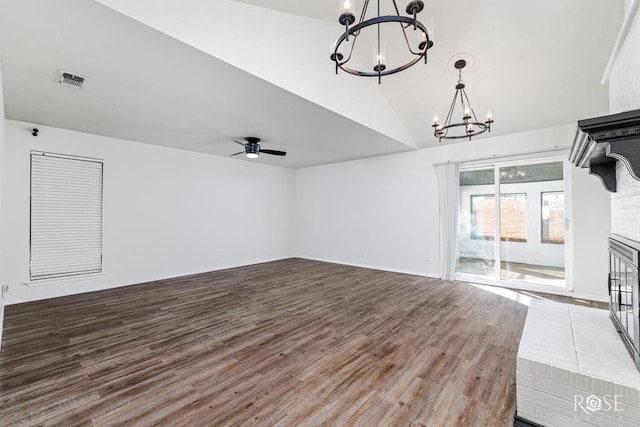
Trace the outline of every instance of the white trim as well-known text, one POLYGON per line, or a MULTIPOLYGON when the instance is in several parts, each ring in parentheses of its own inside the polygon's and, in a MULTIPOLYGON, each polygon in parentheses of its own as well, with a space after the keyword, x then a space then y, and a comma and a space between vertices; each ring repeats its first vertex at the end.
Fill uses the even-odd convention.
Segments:
MULTIPOLYGON (((472 161, 460 164, 460 172, 490 168, 494 169, 494 187, 496 195, 500 194, 499 168, 503 167, 526 164, 537 164, 557 161, 561 161, 563 165, 563 177, 565 197, 565 218, 570 218, 570 229, 565 231, 565 276, 564 287, 541 285, 523 282, 524 287, 518 282, 511 282, 500 280, 497 271, 495 278, 487 278, 486 281, 481 277, 456 272, 455 279, 467 282, 475 282, 499 287, 504 285, 513 289, 522 289, 541 292, 554 293, 558 291, 565 292, 572 292, 575 287, 573 280, 573 240, 572 229, 573 217, 569 216, 573 211, 572 206, 572 196, 573 178, 570 165, 565 154, 559 153, 560 149, 536 153, 549 153, 548 157, 512 158, 512 155, 504 156, 501 161, 499 157, 484 159, 480 161, 493 160, 483 165, 477 164, 472 161)), ((496 265, 501 265, 502 258, 500 240, 496 238, 500 228, 496 226, 496 237, 494 237, 494 257, 496 265)), ((497 225, 500 221, 499 197, 495 197, 496 205, 496 215, 497 225)), ((559 295, 574 295, 562 293, 559 295)))
POLYGON ((574 299, 582 299, 599 302, 609 302, 608 297, 578 293, 573 292, 563 288, 551 286, 526 284, 527 283, 511 282, 498 282, 491 280, 483 280, 475 276, 469 277, 463 274, 457 274, 456 281, 465 283, 485 285, 501 288, 550 294, 570 297, 574 299))
POLYGON ((4 315, 4 307, 5 305, 3 301, 3 298, 0 298, 0 350, 2 347, 3 325, 4 315))
POLYGON ((100 273, 96 273, 83 275, 70 276, 53 278, 49 279, 44 279, 24 282, 25 285, 29 287, 35 287, 53 285, 63 283, 80 281, 87 280, 91 280, 96 278, 100 278, 105 276, 104 272, 100 273))
POLYGON ((104 160, 103 159, 81 156, 72 155, 50 152, 46 152, 38 150, 31 150, 29 154, 42 155, 48 157, 55 157, 73 160, 79 160, 84 161, 95 162, 103 164, 104 160))
POLYGON ((575 290, 574 275, 574 253, 575 249, 574 242, 574 234, 573 230, 575 222, 573 204, 573 165, 568 161, 563 161, 563 168, 565 207, 565 238, 564 245, 565 249, 564 253, 565 259, 565 285, 567 291, 572 292, 575 290))
MULTIPOLYGON (((559 155, 569 154, 570 147, 566 146, 561 147, 557 146, 547 150, 534 150, 518 152, 510 154, 500 155, 494 154, 490 156, 456 160, 454 161, 460 164, 460 168, 471 166, 466 163, 470 163, 486 161, 489 165, 496 161, 505 162, 512 158, 514 161, 525 160, 530 160, 527 158, 521 156, 552 155, 560 156, 559 155)), ((437 166, 443 164, 451 163, 452 161, 448 160, 443 162, 433 163, 432 166, 437 166)), ((473 165, 479 167, 484 166, 482 163, 477 165, 473 165)))
MULTIPOLYGON (((460 283, 486 285, 501 288, 542 293, 570 297, 574 299, 581 299, 599 302, 609 302, 608 297, 585 294, 578 294, 562 288, 541 285, 537 286, 529 285, 518 283, 487 281, 478 280, 477 277, 469 278, 466 280, 458 276, 455 281, 460 283)), ((379 266, 374 266, 328 259, 324 258, 310 257, 298 255, 296 258, 328 263, 369 269, 373 270, 390 272, 443 280, 433 273, 419 272, 413 270, 409 270, 389 268, 383 268, 379 266)))
POLYGON ((640 0, 632 0, 628 10, 625 15, 625 18, 619 32, 601 81, 601 85, 607 84, 609 80, 610 74, 624 44, 631 28, 634 20, 640 7, 640 0))
POLYGON ((369 269, 373 270, 390 272, 411 275, 442 280, 437 273, 431 273, 419 271, 378 266, 366 264, 346 262, 345 261, 305 256, 300 255, 295 257, 297 258, 327 263, 329 263, 347 266, 369 269))
MULTIPOLYGON (((24 297, 15 299, 5 298, 2 302, 6 305, 11 305, 32 302, 36 301, 82 294, 93 292, 98 292, 106 290, 164 280, 168 280, 188 276, 202 274, 224 270, 243 267, 247 266, 296 258, 296 256, 290 255, 287 256, 261 259, 249 261, 248 263, 236 264, 228 264, 211 268, 178 273, 170 276, 152 276, 136 279, 133 281, 117 283, 99 284, 94 288, 88 288, 79 292, 62 293, 48 296, 39 296, 35 298, 24 297)), ((84 278, 88 276, 76 276, 80 281, 80 277, 84 278)), ((23 282, 25 286, 29 286, 27 282, 23 282)), ((60 282, 67 281, 60 278, 60 282)), ((99 276, 99 273, 93 276, 99 276)), ((101 273, 103 276, 107 274, 101 273)))

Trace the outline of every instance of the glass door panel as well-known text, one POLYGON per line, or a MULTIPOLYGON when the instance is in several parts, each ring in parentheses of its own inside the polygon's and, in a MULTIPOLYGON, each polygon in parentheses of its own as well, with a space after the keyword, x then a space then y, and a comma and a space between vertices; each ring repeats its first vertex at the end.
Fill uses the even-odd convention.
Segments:
POLYGON ((565 271, 564 266, 564 195, 563 166, 562 162, 546 163, 500 167, 498 172, 500 199, 500 255, 501 259, 500 280, 548 285, 564 286, 565 271))
POLYGON ((496 281, 517 282, 565 287, 564 235, 565 229, 565 210, 563 161, 544 163, 497 165, 480 169, 460 171, 460 198, 457 273, 496 281))
POLYGON ((495 239, 496 231, 495 226, 496 222, 495 205, 495 173, 493 168, 467 171, 460 172, 460 198, 458 244, 457 272, 492 279, 496 277, 495 239))

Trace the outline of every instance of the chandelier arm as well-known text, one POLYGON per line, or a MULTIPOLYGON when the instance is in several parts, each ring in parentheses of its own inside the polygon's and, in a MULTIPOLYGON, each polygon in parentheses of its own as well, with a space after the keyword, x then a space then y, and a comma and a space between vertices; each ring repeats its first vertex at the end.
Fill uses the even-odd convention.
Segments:
MULTIPOLYGON (((359 19, 358 24, 360 24, 364 21, 369 2, 369 0, 365 0, 361 14, 359 19)), ((361 28, 356 31, 352 31, 351 33, 356 39, 359 35, 361 30, 361 28)))
POLYGON ((360 23, 364 22, 367 9, 368 9, 369 1, 370 0, 365 0, 359 21, 359 23, 360 23))
POLYGON ((352 44, 350 49, 348 58, 344 61, 341 63, 345 63, 347 62, 351 59, 355 46, 356 43, 358 39, 358 35, 360 32, 360 30, 358 30, 357 33, 355 32, 352 34, 354 35, 352 44))
MULTIPOLYGON (((410 43, 406 34, 406 28, 407 28, 412 25, 408 23, 405 27, 402 23, 401 25, 402 29, 405 40, 407 47, 411 54, 416 55, 422 55, 423 53, 422 51, 415 51, 411 48, 410 43)), ((426 46, 427 46, 425 43, 425 53, 424 51, 425 57, 426 55, 426 46)), ((427 37, 427 41, 428 39, 428 33, 424 33, 427 37)))
POLYGON ((352 56, 353 51, 355 46, 356 40, 357 42, 357 37, 354 37, 353 43, 352 43, 348 58, 343 62, 345 63, 349 61, 347 60, 350 60, 352 56))
MULTIPOLYGON (((401 16, 395 0, 393 0, 393 3, 396 13, 397 16, 401 16)), ((413 24, 409 23, 405 24, 401 23, 400 24, 402 28, 407 28, 411 26, 413 26, 413 24)), ((414 18, 415 20, 415 17, 414 18)))
POLYGON ((392 0, 393 5, 396 12, 396 15, 399 16, 400 16, 399 10, 397 6, 396 0, 392 0))
MULTIPOLYGON (((415 55, 420 54, 420 52, 418 53, 413 52, 412 48, 411 47, 406 33, 406 29, 409 25, 408 23, 406 28, 402 26, 404 25, 400 24, 401 29, 403 33, 404 38, 408 49, 411 53, 415 55)), ((395 4, 395 0, 394 1, 394 6, 395 4)))
POLYGON ((466 111, 467 110, 464 97, 463 96, 463 89, 458 89, 457 92, 459 92, 462 115, 463 121, 467 121, 468 120, 464 118, 467 116, 466 111))
POLYGON ((456 92, 448 113, 445 125, 445 132, 444 137, 447 138, 448 136, 449 130, 453 127, 455 127, 455 124, 451 126, 451 121, 453 117, 453 115, 455 111, 455 106, 459 96, 462 100, 462 96, 459 92, 459 90, 456 90, 456 92))
MULTIPOLYGON (((336 64, 336 67, 338 67, 342 68, 341 65, 347 63, 351 58, 356 40, 358 39, 354 37, 354 40, 349 51, 349 54, 347 58, 342 61, 335 60, 336 64)), ((339 54, 338 53, 336 47, 335 55, 339 54)))
MULTIPOLYGON (((414 52, 411 46, 406 33, 406 29, 410 27, 410 26, 414 26, 414 30, 418 28, 415 26, 416 16, 414 11, 414 24, 407 23, 407 24, 400 23, 400 25, 407 47, 411 54, 415 55, 419 55, 423 52, 417 51, 419 52, 414 52)), ((397 6, 396 0, 392 1, 397 16, 401 16, 399 10, 397 6)), ((428 34, 425 33, 427 36, 428 38, 428 34)))
POLYGON ((463 93, 467 103, 468 108, 470 111, 473 117, 474 122, 478 122, 478 120, 472 107, 469 100, 465 90, 464 89, 461 89, 462 93, 463 93))
POLYGON ((449 126, 452 118, 455 107, 456 102, 458 95, 458 90, 456 90, 451 104, 447 115, 444 124, 445 126, 449 126))

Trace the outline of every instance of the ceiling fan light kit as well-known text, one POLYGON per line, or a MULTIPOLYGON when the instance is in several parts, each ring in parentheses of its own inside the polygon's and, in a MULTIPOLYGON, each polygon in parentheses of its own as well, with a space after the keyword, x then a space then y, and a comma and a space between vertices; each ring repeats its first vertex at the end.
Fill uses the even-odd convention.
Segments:
POLYGON ((243 139, 247 142, 244 143, 234 140, 234 142, 244 147, 244 151, 238 152, 230 155, 234 156, 242 154, 245 154, 247 158, 254 159, 258 158, 261 152, 262 153, 279 156, 285 156, 287 152, 276 150, 266 149, 262 149, 260 143, 261 139, 257 137, 246 137, 243 139))
POLYGON ((342 6, 338 21, 344 28, 344 32, 339 36, 334 44, 330 58, 335 64, 336 75, 340 69, 352 75, 367 77, 377 77, 380 85, 381 77, 402 71, 412 66, 423 58, 427 63, 427 50, 431 48, 433 44, 428 28, 416 18, 423 9, 425 3, 421 0, 407 0, 405 10, 407 16, 401 15, 396 0, 390 0, 395 14, 381 15, 380 0, 377 0, 377 10, 374 17, 366 19, 370 1, 365 0, 358 22, 354 25, 356 19, 353 13, 354 5, 354 0, 341 0, 342 6), (376 30, 374 46, 374 62, 370 70, 361 70, 347 66, 351 59, 362 31, 372 28, 376 30), (408 62, 390 67, 386 62, 383 39, 383 26, 385 30, 385 35, 396 31, 403 39, 410 54, 408 62), (407 34, 407 30, 420 32, 417 42, 410 40, 416 38, 407 34))
POLYGON ((455 69, 458 73, 459 78, 455 88, 456 90, 444 123, 440 124, 437 117, 434 118, 434 122, 432 126, 434 129, 434 135, 440 142, 444 139, 457 139, 468 138, 469 141, 474 136, 491 131, 491 124, 494 123, 491 110, 488 112, 486 120, 482 122, 478 120, 466 93, 464 84, 461 77, 462 70, 468 65, 468 59, 462 57, 471 55, 465 54, 461 54, 453 57, 451 60, 455 69), (462 118, 460 122, 452 122, 453 115, 456 108, 456 103, 459 103, 462 118))

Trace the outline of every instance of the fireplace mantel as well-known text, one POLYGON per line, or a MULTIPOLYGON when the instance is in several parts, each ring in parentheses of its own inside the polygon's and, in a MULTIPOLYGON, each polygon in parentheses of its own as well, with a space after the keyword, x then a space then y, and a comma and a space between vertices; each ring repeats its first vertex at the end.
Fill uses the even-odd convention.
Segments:
POLYGON ((578 121, 578 128, 569 159, 576 167, 589 168, 591 174, 598 176, 607 190, 615 193, 617 189, 616 170, 616 161, 621 161, 636 180, 640 180, 640 109, 596 118, 585 119, 578 121))

